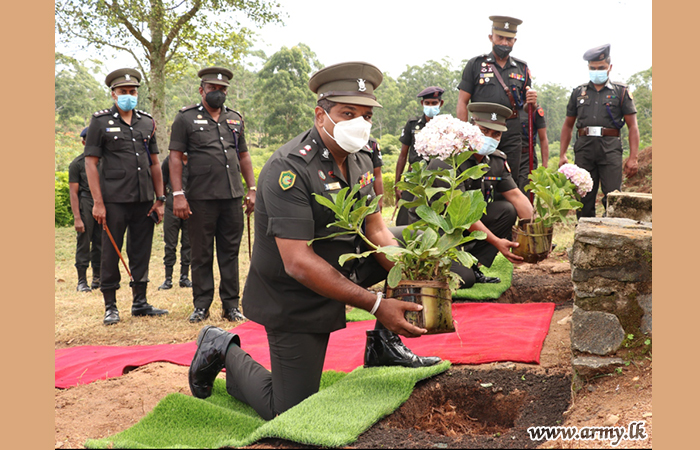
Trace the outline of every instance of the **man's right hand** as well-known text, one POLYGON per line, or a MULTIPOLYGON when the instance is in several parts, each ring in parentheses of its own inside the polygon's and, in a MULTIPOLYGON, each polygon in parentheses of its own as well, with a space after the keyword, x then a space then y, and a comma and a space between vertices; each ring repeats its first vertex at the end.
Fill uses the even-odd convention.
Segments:
POLYGON ((415 303, 402 301, 392 298, 384 298, 374 315, 386 328, 395 333, 407 337, 418 337, 427 333, 426 329, 417 327, 409 323, 404 316, 404 311, 419 311, 424 307, 415 303))
POLYGON ((563 165, 568 163, 568 160, 566 156, 564 155, 565 156, 560 156, 559 161, 558 167, 559 165, 559 167, 563 166, 563 165))
POLYGON ((401 198, 402 191, 395 186, 394 188, 395 194, 395 200, 397 204, 398 202, 401 198))
POLYGON ((184 195, 178 195, 173 197, 173 212, 175 216, 181 219, 188 219, 192 213, 189 207, 189 205, 184 195))
POLYGON ((76 217, 74 221, 74 225, 75 229, 78 233, 82 233, 85 232, 85 227, 83 222, 81 218, 77 217, 76 217))
POLYGON ((510 241, 506 239, 497 239, 499 240, 493 244, 511 263, 515 264, 519 264, 523 262, 523 257, 516 255, 509 250, 512 248, 518 247, 520 244, 516 242, 510 241))
POLYGON ((93 216, 95 220, 96 220, 98 224, 103 225, 106 223, 106 209, 104 203, 95 201, 93 208, 93 216))

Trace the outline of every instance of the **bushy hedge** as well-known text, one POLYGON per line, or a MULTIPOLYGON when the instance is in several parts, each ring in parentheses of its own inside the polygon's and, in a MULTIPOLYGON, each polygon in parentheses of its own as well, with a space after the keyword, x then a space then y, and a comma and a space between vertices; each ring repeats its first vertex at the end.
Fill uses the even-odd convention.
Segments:
POLYGON ((55 172, 55 226, 59 227, 72 226, 73 224, 73 216, 70 204, 70 200, 68 176, 68 171, 62 172, 55 172))

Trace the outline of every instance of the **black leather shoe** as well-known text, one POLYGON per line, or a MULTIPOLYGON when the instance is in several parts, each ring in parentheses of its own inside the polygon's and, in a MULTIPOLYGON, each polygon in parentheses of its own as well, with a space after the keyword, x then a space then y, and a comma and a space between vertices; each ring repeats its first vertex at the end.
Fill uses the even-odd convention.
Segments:
POLYGON ((194 397, 203 399, 211 395, 215 378, 225 365, 225 357, 229 344, 232 342, 240 347, 240 338, 235 334, 230 333, 214 326, 206 326, 200 332, 197 339, 197 349, 193 357, 188 374, 189 387, 194 397))
POLYGON ((192 288, 192 284, 187 275, 182 275, 180 278, 179 282, 179 286, 183 288, 192 288))
POLYGON ((158 290, 167 290, 172 288, 173 287, 172 282, 172 278, 167 276, 161 286, 159 286, 158 290))
POLYGON ((132 316, 157 316, 164 315, 168 314, 168 310, 159 309, 147 303, 140 305, 136 308, 132 306, 131 312, 132 316))
POLYGON ((222 318, 232 322, 239 321, 243 321, 247 320, 246 318, 240 311, 237 307, 228 309, 224 309, 222 314, 222 318))
POLYGON ((478 267, 473 267, 473 269, 475 276, 475 283, 500 283, 501 279, 497 277, 488 277, 483 274, 478 267))
POLYGON ((194 312, 190 315, 189 319, 188 319, 190 323, 197 323, 207 319, 209 316, 209 310, 207 309, 199 308, 195 308, 194 312))
POLYGON ((78 282, 76 290, 79 292, 91 292, 91 288, 90 287, 87 283, 86 279, 82 278, 84 279, 79 279, 78 282))
POLYGON ((105 312, 104 320, 103 321, 104 325, 112 325, 118 323, 120 320, 119 313, 117 309, 116 308, 114 309, 107 309, 105 312))
POLYGON ((382 329, 366 330, 367 339, 365 351, 364 367, 391 366, 399 366, 415 368, 435 365, 442 360, 438 357, 422 357, 416 355, 402 343, 398 335, 388 330, 382 329))
POLYGON ((100 278, 98 277, 93 276, 91 285, 91 289, 96 290, 94 289, 99 289, 100 285, 100 278))

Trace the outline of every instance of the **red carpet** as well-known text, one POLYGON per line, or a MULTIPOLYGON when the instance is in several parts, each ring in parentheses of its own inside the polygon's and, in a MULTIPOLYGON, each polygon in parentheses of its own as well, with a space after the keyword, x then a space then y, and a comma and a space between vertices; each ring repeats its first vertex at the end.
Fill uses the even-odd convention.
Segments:
MULTIPOLYGON (((540 353, 548 331, 555 304, 550 303, 511 304, 485 303, 453 303, 453 316, 458 332, 427 336, 411 339, 402 338, 405 344, 419 356, 438 356, 455 364, 477 364, 501 361, 539 363, 540 353)), ((107 378, 121 376, 126 368, 138 367, 149 363, 163 361, 186 366, 190 364, 196 348, 195 341, 183 344, 168 344, 148 346, 115 347, 105 346, 83 346, 55 350, 55 387, 66 388, 107 378)), ((323 369, 349 372, 363 364, 365 337, 365 330, 374 328, 374 321, 347 323, 347 328, 332 333, 323 369)), ((266 334, 262 326, 253 322, 247 322, 235 328, 235 332, 241 337, 242 347, 257 361, 269 369, 270 365, 266 334)))

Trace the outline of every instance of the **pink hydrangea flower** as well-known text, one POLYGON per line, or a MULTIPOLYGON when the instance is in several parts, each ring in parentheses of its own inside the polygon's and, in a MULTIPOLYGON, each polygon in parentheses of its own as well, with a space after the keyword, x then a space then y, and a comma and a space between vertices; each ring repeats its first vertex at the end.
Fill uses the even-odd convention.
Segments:
POLYGON ((424 128, 415 134, 415 138, 414 147, 417 154, 426 160, 435 157, 444 160, 454 155, 470 149, 475 151, 481 148, 483 144, 483 135, 478 126, 463 121, 448 114, 435 116, 424 128))
POLYGON ((558 171, 566 176, 568 180, 572 182, 577 188, 577 192, 582 196, 584 196, 592 190, 593 186, 593 181, 588 171, 573 164, 568 163, 561 166, 558 171))

